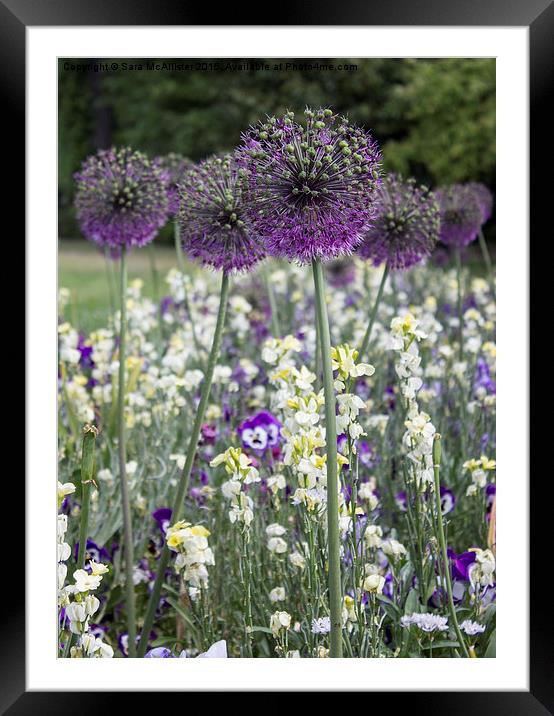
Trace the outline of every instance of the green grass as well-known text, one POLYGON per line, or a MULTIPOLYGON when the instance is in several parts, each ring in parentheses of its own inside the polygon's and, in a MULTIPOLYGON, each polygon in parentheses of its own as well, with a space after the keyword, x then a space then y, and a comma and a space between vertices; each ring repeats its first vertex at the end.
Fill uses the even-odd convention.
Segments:
MULTIPOLYGON (((71 293, 71 301, 66 311, 66 316, 76 328, 86 333, 101 327, 107 327, 110 313, 110 291, 107 271, 111 272, 112 290, 117 309, 118 284, 119 278, 117 261, 107 260, 98 248, 90 242, 83 240, 60 240, 58 255, 58 286, 69 289, 71 293)), ((170 244, 164 244, 157 241, 142 249, 131 251, 128 257, 128 282, 138 277, 144 281, 143 295, 156 299, 152 260, 154 263, 158 284, 158 299, 169 293, 164 277, 170 269, 178 267, 175 250, 170 244)), ((485 276, 485 271, 478 245, 474 244, 467 265, 473 276, 485 276)), ((185 260, 186 267, 193 273, 196 268, 185 260)))
MULTIPOLYGON (((110 312, 110 291, 107 272, 111 272, 112 289, 116 302, 119 278, 117 261, 107 259, 91 242, 60 240, 58 255, 58 286, 69 289, 71 293, 71 302, 67 309, 67 316, 73 325, 86 332, 105 326, 110 312)), ((130 252, 128 259, 128 281, 139 278, 144 281, 144 295, 155 296, 154 273, 152 263, 153 258, 158 282, 158 291, 160 297, 168 293, 165 277, 170 268, 178 267, 175 252, 171 246, 154 242, 150 247, 130 252)))

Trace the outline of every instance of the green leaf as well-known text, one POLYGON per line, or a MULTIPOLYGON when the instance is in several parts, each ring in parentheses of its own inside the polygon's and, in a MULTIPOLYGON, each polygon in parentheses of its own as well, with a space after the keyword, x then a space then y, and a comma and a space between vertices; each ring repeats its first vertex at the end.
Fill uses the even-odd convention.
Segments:
POLYGON ((404 614, 409 615, 415 612, 419 612, 419 594, 416 589, 412 588, 408 594, 405 602, 404 609, 404 614))
POLYGON ((152 641, 152 646, 155 647, 164 646, 170 644, 175 644, 178 640, 176 636, 164 636, 166 637, 161 637, 157 638, 153 643, 152 641))
POLYGON ((271 629, 266 627, 260 626, 253 626, 252 628, 252 632, 261 632, 269 634, 273 635, 271 629))
POLYGON ((433 642, 433 652, 435 649, 444 648, 459 648, 460 646, 459 642, 455 641, 446 640, 442 640, 442 641, 433 642))
POLYGON ((381 595, 377 595, 377 599, 381 602, 393 608, 395 612, 400 612, 400 608, 394 602, 384 595, 380 594, 381 595))
POLYGON ((493 631, 489 639, 488 645, 483 658, 496 658, 496 630, 493 631))

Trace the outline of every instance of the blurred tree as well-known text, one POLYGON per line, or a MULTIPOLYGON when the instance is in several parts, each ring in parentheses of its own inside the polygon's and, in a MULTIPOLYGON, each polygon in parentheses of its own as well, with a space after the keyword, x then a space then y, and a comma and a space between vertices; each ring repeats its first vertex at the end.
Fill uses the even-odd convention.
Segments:
POLYGON ((391 139, 385 143, 385 155, 389 167, 407 174, 423 174, 435 184, 469 181, 483 181, 490 186, 494 178, 495 156, 495 61, 486 59, 438 59, 434 60, 407 60, 405 66, 405 82, 394 87, 390 97, 390 110, 395 115, 405 119, 403 136, 399 139, 391 139))
MULTIPOLYGON (((118 70, 87 79, 85 74, 63 70, 60 60, 59 89, 59 231, 62 236, 78 236, 72 212, 73 174, 85 156, 99 146, 99 137, 111 136, 113 143, 130 144, 153 155, 176 151, 196 160, 212 153, 232 150, 240 140, 241 130, 261 117, 288 109, 300 113, 306 105, 329 106, 372 129, 383 150, 385 167, 411 174, 430 184, 477 179, 493 186, 495 158, 495 61, 467 59, 423 60, 350 58, 309 60, 303 58, 284 62, 354 64, 358 69, 338 71, 314 70, 236 70, 221 72, 204 70, 178 71, 118 70)), ((272 66, 281 61, 273 58, 244 60, 202 59, 202 63, 263 63, 272 66)), ((195 59, 172 60, 173 62, 196 63, 195 59)), ((150 60, 127 60, 129 64, 145 63, 150 60)), ((86 60, 71 60, 78 65, 86 60)), ((126 61, 117 57, 119 65, 126 61)))

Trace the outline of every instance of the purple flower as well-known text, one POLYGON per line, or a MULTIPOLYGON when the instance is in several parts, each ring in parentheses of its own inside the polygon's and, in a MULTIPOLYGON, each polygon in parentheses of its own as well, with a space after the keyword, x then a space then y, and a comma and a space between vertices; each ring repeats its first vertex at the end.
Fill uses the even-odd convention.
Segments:
MULTIPOLYGON (((87 538, 85 556, 85 566, 91 560, 98 562, 111 562, 112 560, 110 553, 103 547, 99 546, 93 541, 87 538)), ((79 542, 75 542, 74 549, 74 555, 76 561, 78 557, 79 547, 79 542)))
POLYGON ((279 442, 281 424, 272 414, 267 411, 261 411, 254 416, 246 420, 239 426, 237 430, 244 446, 262 453, 267 447, 272 448, 277 446, 279 442))
POLYGON ((249 270, 257 262, 266 256, 260 241, 252 236, 245 222, 242 183, 238 181, 238 171, 231 157, 227 155, 223 157, 212 157, 189 169, 179 185, 181 200, 179 220, 183 249, 191 258, 217 270, 222 270, 227 273, 249 270))
POLYGON ((440 491, 442 514, 445 515, 453 511, 455 507, 456 503, 456 499, 453 491, 445 487, 441 486, 440 491))
POLYGON ((489 522, 491 515, 492 508, 496 495, 496 484, 491 483, 486 486, 485 490, 486 500, 486 518, 489 522))
POLYGON ((449 187, 437 190, 436 194, 439 200, 440 212, 440 239, 444 244, 458 248, 462 248, 475 240, 481 225, 482 211, 475 193, 471 188, 463 184, 455 184, 449 187))
POLYGON ((157 523, 163 535, 165 535, 167 528, 170 524, 172 512, 171 508, 162 507, 152 512, 152 516, 157 523))
POLYGON ((80 353, 79 365, 84 369, 92 369, 95 365, 92 359, 93 346, 87 344, 85 337, 82 333, 79 333, 78 338, 77 348, 80 353))
POLYGON ((469 568, 475 561, 475 553, 470 551, 465 552, 457 555, 453 550, 448 549, 448 555, 451 565, 452 573, 452 577, 454 580, 467 582, 469 579, 469 568))
POLYGON ((488 188, 484 184, 476 182, 471 182, 465 185, 474 192, 481 210, 481 224, 486 223, 490 218, 492 214, 493 198, 492 194, 488 188))
POLYGON ((81 170, 75 174, 77 185, 75 204, 77 218, 84 236, 102 246, 109 246, 117 256, 121 247, 142 246, 153 240, 157 232, 167 222, 168 204, 166 189, 161 170, 142 153, 126 147, 98 151, 97 155, 90 156, 84 161, 81 170))
POLYGON ((376 265, 387 262, 390 269, 405 269, 418 263, 431 254, 439 235, 439 208, 436 198, 426 187, 418 186, 413 179, 403 180, 401 176, 392 174, 386 177, 378 192, 377 214, 374 221, 357 252, 364 258, 370 260, 376 265))
POLYGON ((162 176, 166 184, 166 188, 168 199, 168 211, 171 216, 176 216, 179 211, 179 191, 178 186, 187 171, 194 166, 193 162, 179 154, 173 152, 163 156, 156 157, 152 162, 162 169, 162 176))
POLYGON ((269 254, 306 264, 316 258, 327 260, 349 254, 359 245, 370 226, 375 212, 376 191, 380 182, 380 152, 368 131, 351 125, 328 109, 305 109, 305 126, 295 122, 293 112, 288 112, 281 118, 269 117, 242 134, 243 144, 237 151, 237 157, 248 186, 249 196, 248 213, 254 232, 265 241, 269 254))
POLYGON ((476 367, 475 384, 474 389, 484 388, 488 394, 496 394, 496 382, 491 378, 489 365, 486 360, 481 357, 479 357, 476 362, 476 367))
POLYGON ((201 426, 201 430, 202 440, 203 444, 214 444, 217 437, 217 430, 216 426, 208 424, 204 424, 201 426))
POLYGON ((398 508, 403 512, 407 512, 408 508, 407 501, 407 494, 405 491, 401 491, 395 494, 395 502, 398 508))
POLYGON ((157 647, 152 649, 151 649, 145 654, 144 658, 176 658, 167 647, 157 647))

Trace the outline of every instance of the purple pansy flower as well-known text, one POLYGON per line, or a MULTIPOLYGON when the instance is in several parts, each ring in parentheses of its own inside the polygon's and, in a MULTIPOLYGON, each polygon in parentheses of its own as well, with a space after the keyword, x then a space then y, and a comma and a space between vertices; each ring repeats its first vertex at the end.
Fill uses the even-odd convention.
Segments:
MULTIPOLYGON (((85 565, 91 560, 98 562, 111 562, 112 558, 108 550, 103 547, 98 546, 94 541, 87 539, 85 557, 85 565)), ((74 549, 74 555, 76 561, 78 557, 79 547, 79 542, 75 542, 74 549)))
POLYGON ((157 523, 164 536, 170 524, 171 520, 172 510, 166 507, 162 507, 152 512, 152 516, 157 523))
POLYGON ((440 491, 441 504, 442 514, 445 515, 453 511, 455 507, 456 503, 456 499, 453 491, 448 488, 441 486, 440 491))
POLYGON ((272 414, 267 411, 261 411, 254 416, 244 421, 237 429, 242 442, 244 446, 258 452, 263 452, 267 448, 275 448, 279 444, 281 424, 272 414))

